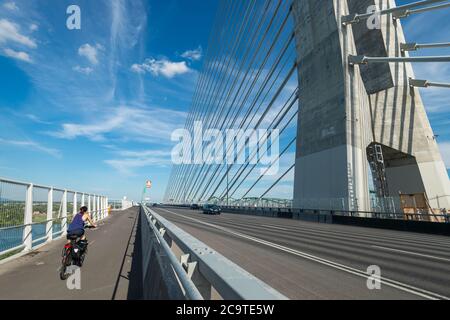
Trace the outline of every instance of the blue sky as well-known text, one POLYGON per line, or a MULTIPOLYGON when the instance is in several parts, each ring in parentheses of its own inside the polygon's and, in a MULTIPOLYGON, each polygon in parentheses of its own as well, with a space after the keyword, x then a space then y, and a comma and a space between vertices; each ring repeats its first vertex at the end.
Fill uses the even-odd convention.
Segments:
POLYGON ((116 199, 128 194, 129 198, 140 199, 140 193, 147 179, 153 179, 153 192, 155 199, 161 198, 170 172, 170 133, 176 128, 183 127, 209 35, 216 10, 216 1, 191 0, 187 1, 109 0, 84 1, 44 0, 34 1, 26 0, 2 1, 0 3, 0 137, 0 176, 106 194, 116 199), (72 3, 81 7, 81 30, 67 30, 66 25, 66 9, 72 3))
MULTIPOLYGON (((113 198, 120 198, 125 195, 138 200, 146 180, 150 178, 153 182, 152 196, 158 201, 162 199, 170 172, 171 131, 184 125, 217 7, 217 0, 0 0, 0 176, 79 190, 106 194, 113 198), (66 26, 66 9, 72 3, 81 7, 82 30, 68 30, 66 26)), ((406 19, 403 26, 410 41, 424 42, 450 41, 450 9, 435 13, 430 13, 406 19)), ((433 128, 438 136, 446 164, 450 168, 450 104, 447 90, 427 89, 423 94, 433 128)), ((417 77, 446 82, 450 82, 450 65, 435 64, 415 68, 417 77)), ((435 50, 431 52, 421 51, 420 54, 450 54, 450 50, 435 50)), ((404 0, 398 4, 413 2, 404 0)))

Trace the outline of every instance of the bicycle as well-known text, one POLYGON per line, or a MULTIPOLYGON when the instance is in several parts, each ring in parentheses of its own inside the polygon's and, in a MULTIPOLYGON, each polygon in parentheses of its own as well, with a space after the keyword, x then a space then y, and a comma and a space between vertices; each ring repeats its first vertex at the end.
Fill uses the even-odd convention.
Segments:
MULTIPOLYGON (((83 264, 88 251, 87 240, 81 240, 80 236, 74 235, 68 235, 67 237, 70 242, 65 245, 62 252, 62 265, 60 269, 60 280, 67 280, 71 273, 67 273, 67 270, 72 264, 81 268, 83 264)), ((89 226, 85 226, 85 229, 93 229, 96 227, 89 226)))

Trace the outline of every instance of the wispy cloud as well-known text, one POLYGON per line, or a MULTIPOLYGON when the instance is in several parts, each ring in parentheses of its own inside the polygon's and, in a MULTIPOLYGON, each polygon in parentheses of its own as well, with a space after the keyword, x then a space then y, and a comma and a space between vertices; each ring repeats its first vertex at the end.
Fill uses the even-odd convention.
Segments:
POLYGON ((124 140, 158 143, 167 143, 170 141, 171 133, 176 129, 182 126, 186 117, 186 113, 165 109, 155 108, 151 109, 147 108, 137 108, 123 106, 104 112, 104 117, 97 117, 95 121, 84 123, 66 123, 62 125, 62 129, 56 132, 51 132, 50 135, 60 138, 69 140, 84 137, 97 142, 107 140, 107 137, 124 140))
POLYGON ((7 2, 3 4, 3 7, 8 10, 14 11, 19 10, 19 9, 15 2, 7 2))
POLYGON ((93 72, 93 68, 89 67, 86 67, 77 66, 73 67, 73 70, 80 73, 87 75, 91 74, 93 72))
POLYGON ((97 65, 99 61, 98 60, 98 51, 103 49, 103 47, 102 46, 98 44, 94 46, 92 46, 89 44, 83 44, 78 50, 78 54, 83 57, 87 58, 90 63, 94 65, 97 65))
POLYGON ((182 75, 191 71, 187 65, 185 61, 179 62, 173 62, 167 59, 158 60, 151 58, 146 60, 141 64, 133 64, 131 68, 132 72, 143 74, 148 72, 154 76, 159 76, 161 75, 167 78, 172 78, 178 75, 182 75))
POLYGON ((105 160, 105 163, 112 167, 123 175, 128 175, 126 176, 135 175, 134 171, 137 169, 143 168, 151 166, 166 166, 171 164, 171 150, 164 151, 158 150, 143 150, 139 151, 121 150, 116 150, 115 152, 120 158, 109 160, 105 160))
POLYGON ((25 35, 20 32, 20 27, 16 24, 6 19, 0 19, 0 43, 12 42, 23 45, 30 48, 37 48, 36 41, 25 35))
POLYGON ((37 31, 39 28, 40 27, 36 24, 34 23, 29 26, 29 30, 32 32, 37 31))
POLYGON ((8 48, 6 48, 3 50, 3 54, 8 57, 12 58, 26 62, 31 63, 33 62, 28 53, 21 51, 16 51, 12 49, 8 48))
POLYGON ((51 125, 51 122, 45 121, 41 119, 37 116, 33 114, 25 114, 24 116, 30 120, 36 123, 49 125, 50 123, 51 125))
POLYGON ((15 147, 24 148, 30 150, 32 150, 45 153, 50 155, 56 158, 60 158, 62 157, 60 151, 56 149, 46 147, 37 142, 30 140, 9 140, 1 138, 0 139, 0 144, 13 146, 15 147))
POLYGON ((199 47, 198 49, 185 51, 181 56, 182 57, 189 60, 194 61, 200 61, 203 55, 203 51, 201 47, 199 47))

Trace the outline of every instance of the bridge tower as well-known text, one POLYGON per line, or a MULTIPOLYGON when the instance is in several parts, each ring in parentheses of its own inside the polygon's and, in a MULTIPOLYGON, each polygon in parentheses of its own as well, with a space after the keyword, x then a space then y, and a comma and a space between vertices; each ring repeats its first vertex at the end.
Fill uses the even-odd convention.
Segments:
POLYGON ((294 0, 294 12, 298 62, 300 111, 299 115, 294 196, 294 207, 305 208, 309 206, 324 209, 340 209, 366 211, 371 211, 369 191, 369 164, 368 157, 374 144, 382 152, 387 196, 397 197, 399 193, 426 193, 433 208, 450 208, 450 186, 448 175, 418 89, 409 85, 409 79, 415 77, 410 63, 382 63, 362 65, 349 64, 349 56, 398 57, 407 57, 409 53, 401 51, 401 45, 405 40, 400 20, 394 20, 391 14, 381 16, 379 28, 369 28, 367 19, 345 26, 341 17, 359 13, 366 13, 369 6, 377 5, 380 10, 395 7, 395 0, 294 0))

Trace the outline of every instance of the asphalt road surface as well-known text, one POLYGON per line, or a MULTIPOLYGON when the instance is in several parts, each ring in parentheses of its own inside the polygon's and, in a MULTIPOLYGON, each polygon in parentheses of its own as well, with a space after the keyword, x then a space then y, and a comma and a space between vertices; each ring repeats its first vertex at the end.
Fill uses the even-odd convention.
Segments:
MULTIPOLYGON (((292 220, 230 214, 218 216, 206 216, 197 211, 168 208, 154 208, 155 211, 270 285, 291 299, 445 299, 450 296, 450 238, 446 237, 349 226, 319 224, 292 220), (381 271, 381 289, 370 290, 366 284, 379 284, 368 276, 368 266, 378 266, 381 271)), ((57 240, 26 256, 0 265, 0 299, 138 299, 140 295, 139 261, 132 254, 139 251, 134 247, 138 212, 135 208, 115 213, 102 222, 97 230, 88 230, 89 252, 81 272, 81 290, 69 290, 66 281, 60 281, 58 273, 64 239, 57 240)))
MULTIPOLYGON (((28 255, 0 265, 0 299, 40 300, 93 299, 107 300, 114 299, 134 299, 139 295, 138 288, 130 273, 132 266, 132 258, 136 221, 138 209, 134 208, 120 212, 115 212, 106 219, 98 224, 99 229, 87 230, 87 235, 89 242, 89 248, 85 263, 81 270, 81 290, 68 290, 67 282, 59 280, 59 269, 61 261, 61 253, 66 240, 62 239, 57 240, 28 255)), ((73 281, 69 287, 75 287, 73 281)))
POLYGON ((450 295, 450 241, 449 237, 350 226, 319 224, 300 221, 223 213, 219 216, 204 215, 199 211, 169 208, 151 208, 157 213, 175 224, 253 274, 291 299, 448 299, 450 295), (370 290, 367 284, 378 285, 377 278, 369 279, 368 267, 379 266, 381 273, 381 289, 370 290))

